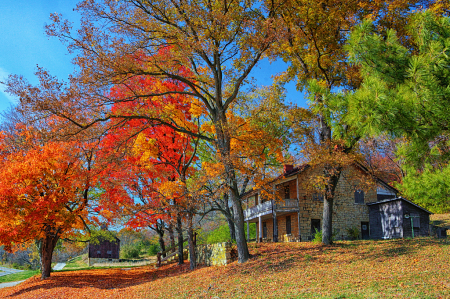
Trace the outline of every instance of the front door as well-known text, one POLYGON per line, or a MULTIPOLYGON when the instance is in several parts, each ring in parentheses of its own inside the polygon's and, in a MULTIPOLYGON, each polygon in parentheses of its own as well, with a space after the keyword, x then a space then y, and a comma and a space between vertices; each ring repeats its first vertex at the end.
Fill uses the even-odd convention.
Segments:
POLYGON ((369 222, 361 222, 361 235, 362 239, 368 239, 370 238, 369 227, 369 222))

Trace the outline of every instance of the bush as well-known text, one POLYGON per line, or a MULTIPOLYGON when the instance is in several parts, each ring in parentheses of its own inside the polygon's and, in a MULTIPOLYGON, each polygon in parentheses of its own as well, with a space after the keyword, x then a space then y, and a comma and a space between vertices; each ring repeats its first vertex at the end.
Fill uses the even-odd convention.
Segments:
POLYGON ((315 232, 313 238, 313 243, 318 243, 316 244, 322 243, 322 231, 317 230, 317 228, 315 228, 315 232))
MULTIPOLYGON (((207 236, 206 241, 209 244, 211 244, 230 241, 231 238, 228 224, 225 224, 213 231, 207 236)), ((256 223, 251 223, 250 226, 250 239, 255 239, 256 237, 256 223)), ((247 239, 247 230, 245 226, 245 235, 247 239)))
MULTIPOLYGON (((315 234, 314 234, 312 242, 317 244, 322 243, 322 231, 317 230, 317 228, 315 228, 315 234)), ((331 236, 331 240, 332 242, 336 240, 337 233, 338 232, 334 231, 331 236)))
POLYGON ((359 229, 356 227, 352 227, 347 229, 346 230, 348 236, 351 240, 355 240, 359 239, 360 233, 359 229))
POLYGON ((157 253, 161 251, 159 244, 151 244, 148 249, 148 254, 153 256, 157 254, 157 253))
POLYGON ((121 248, 121 254, 122 258, 126 259, 130 259, 139 258, 140 256, 140 248, 138 245, 132 244, 128 244, 130 245, 126 245, 121 248))

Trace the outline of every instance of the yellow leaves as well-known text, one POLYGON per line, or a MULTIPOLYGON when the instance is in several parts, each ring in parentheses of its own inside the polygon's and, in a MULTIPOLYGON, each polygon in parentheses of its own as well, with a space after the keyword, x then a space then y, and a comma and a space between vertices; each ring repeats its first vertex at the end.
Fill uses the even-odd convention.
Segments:
POLYGON ((157 158, 159 155, 159 149, 156 143, 156 140, 145 137, 147 136, 143 133, 140 133, 137 137, 135 143, 133 147, 133 154, 136 156, 141 156, 140 158, 141 162, 145 163, 144 165, 148 166, 152 166, 148 164, 148 160, 151 158, 157 158))
POLYGON ((202 162, 202 168, 206 173, 207 176, 211 178, 217 178, 223 174, 225 170, 223 165, 222 163, 202 162))
POLYGON ((215 131, 215 126, 213 124, 209 123, 203 123, 201 126, 201 130, 204 132, 213 133, 214 135, 215 131))
POLYGON ((171 198, 178 197, 183 194, 184 194, 186 189, 184 184, 182 182, 178 181, 166 181, 161 184, 159 188, 159 192, 166 198, 171 198))
POLYGON ((194 118, 198 117, 202 115, 206 115, 207 113, 207 112, 203 103, 199 99, 195 98, 193 98, 191 102, 191 105, 189 111, 194 118))

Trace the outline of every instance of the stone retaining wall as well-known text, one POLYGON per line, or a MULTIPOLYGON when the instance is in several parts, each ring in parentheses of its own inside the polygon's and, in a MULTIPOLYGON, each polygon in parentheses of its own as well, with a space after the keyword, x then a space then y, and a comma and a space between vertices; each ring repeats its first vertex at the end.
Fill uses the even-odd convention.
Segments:
POLYGON ((199 245, 196 247, 197 251, 197 264, 203 264, 209 266, 213 266, 226 265, 231 263, 231 243, 227 242, 211 244, 199 245))
POLYGON ((119 259, 115 259, 101 258, 88 258, 88 264, 89 266, 93 266, 95 264, 108 263, 112 263, 119 262, 119 259))

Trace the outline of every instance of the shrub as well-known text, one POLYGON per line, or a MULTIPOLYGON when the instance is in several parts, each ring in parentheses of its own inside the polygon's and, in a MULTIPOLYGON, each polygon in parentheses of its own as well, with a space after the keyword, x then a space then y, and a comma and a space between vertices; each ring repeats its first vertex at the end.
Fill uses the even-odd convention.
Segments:
POLYGON ((317 230, 317 228, 315 228, 315 232, 313 238, 313 243, 322 243, 322 231, 317 230))
POLYGON ((356 227, 350 227, 352 228, 347 228, 346 231, 348 236, 351 240, 355 240, 359 239, 360 233, 359 229, 356 227))
POLYGON ((157 253, 161 251, 159 244, 151 244, 148 249, 148 254, 153 256, 157 254, 157 253))
MULTIPOLYGON (((231 237, 230 236, 229 228, 228 224, 225 224, 213 231, 207 236, 206 240, 208 244, 211 244, 230 241, 231 237)), ((255 239, 256 237, 256 223, 251 223, 250 226, 250 239, 255 239)), ((245 235, 247 239, 247 230, 245 226, 245 235)))
POLYGON ((137 245, 133 244, 129 244, 124 246, 121 248, 121 254, 122 258, 128 259, 139 258, 140 256, 140 247, 137 245))
MULTIPOLYGON (((322 243, 322 231, 317 230, 317 228, 315 228, 315 234, 314 234, 312 242, 317 244, 322 243)), ((331 236, 331 240, 332 242, 336 240, 337 233, 338 232, 334 231, 331 236)))

